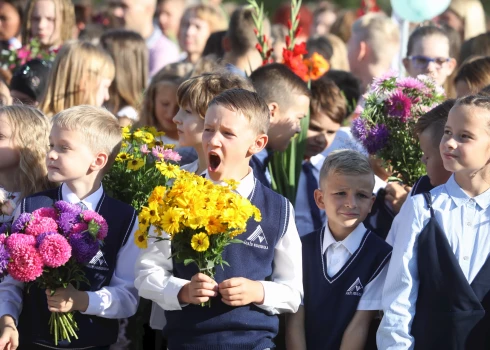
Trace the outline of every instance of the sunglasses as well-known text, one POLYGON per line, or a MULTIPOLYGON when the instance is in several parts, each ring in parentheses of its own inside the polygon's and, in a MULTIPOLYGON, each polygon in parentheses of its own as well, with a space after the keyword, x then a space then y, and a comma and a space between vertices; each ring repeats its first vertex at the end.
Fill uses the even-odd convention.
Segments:
POLYGON ((437 68, 441 68, 444 64, 450 61, 450 58, 445 58, 441 57, 433 58, 428 57, 419 55, 420 56, 408 56, 407 59, 409 59, 414 67, 423 69, 427 67, 431 62, 433 62, 437 68))

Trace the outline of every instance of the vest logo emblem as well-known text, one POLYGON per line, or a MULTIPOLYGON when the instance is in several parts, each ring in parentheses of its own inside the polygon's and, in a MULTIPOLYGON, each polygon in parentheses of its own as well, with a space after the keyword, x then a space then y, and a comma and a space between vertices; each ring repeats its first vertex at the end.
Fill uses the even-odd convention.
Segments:
POLYGON ((99 250, 98 252, 92 259, 87 266, 94 269, 108 271, 109 267, 104 257, 103 251, 99 250))
POLYGON ((242 242, 246 245, 262 249, 269 249, 266 237, 260 225, 258 225, 254 232, 245 240, 242 242))
POLYGON ((350 286, 346 293, 346 295, 362 296, 363 292, 363 286, 360 281, 359 276, 354 283, 350 286))

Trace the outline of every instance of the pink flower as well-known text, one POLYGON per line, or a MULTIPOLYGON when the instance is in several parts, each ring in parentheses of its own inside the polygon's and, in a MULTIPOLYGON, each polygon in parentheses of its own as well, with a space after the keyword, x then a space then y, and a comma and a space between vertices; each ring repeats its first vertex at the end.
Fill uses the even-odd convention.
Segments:
POLYGON ((427 89, 424 83, 417 79, 412 77, 406 77, 397 81, 397 87, 403 89, 408 89, 419 90, 422 92, 426 91, 427 89))
POLYGON ((4 233, 2 234, 0 234, 0 245, 3 245, 4 244, 7 237, 8 236, 4 233))
POLYGON ((23 249, 27 246, 35 247, 36 241, 35 237, 29 235, 17 233, 13 233, 5 239, 5 243, 7 250, 8 250, 10 254, 23 249))
POLYGON ((8 265, 7 272, 15 279, 22 282, 28 282, 33 281, 37 278, 42 275, 43 271, 43 262, 41 256, 37 251, 34 246, 23 246, 18 249, 11 252, 9 250, 10 256, 10 261, 8 265))
POLYGON ((45 237, 39 247, 39 253, 45 265, 49 267, 55 268, 59 267, 63 265, 70 259, 71 255, 71 247, 66 238, 59 234, 53 234, 45 237))
POLYGON ((164 149, 163 147, 159 146, 155 146, 152 150, 152 155, 156 158, 160 160, 171 160, 177 162, 181 160, 181 156, 176 152, 170 149, 164 149))
POLYGON ((30 50, 25 47, 21 47, 17 52, 17 57, 22 60, 25 59, 29 58, 30 54, 31 54, 30 50))
POLYGON ((43 207, 32 212, 35 218, 44 217, 52 218, 52 219, 56 220, 57 218, 57 214, 55 209, 51 207, 43 207))
POLYGON ((83 232, 89 229, 87 223, 83 222, 81 222, 73 225, 71 232, 71 234, 75 234, 83 232))
POLYGON ((25 233, 29 235, 37 236, 42 233, 49 232, 57 232, 58 230, 58 225, 57 225, 55 220, 49 217, 42 217, 38 216, 40 217, 34 217, 34 219, 30 222, 25 230, 25 233))
POLYGON ((412 103, 411 99, 407 96, 401 91, 396 91, 393 95, 392 94, 386 102, 386 108, 389 115, 393 117, 398 117, 402 122, 406 122, 410 116, 412 103))
POLYGON ((140 148, 140 152, 144 154, 149 154, 150 152, 148 148, 148 145, 146 144, 142 145, 140 148))
POLYGON ((81 213, 83 219, 88 225, 89 232, 96 238, 101 241, 107 236, 108 230, 108 226, 106 220, 95 211, 87 210, 81 213))
POLYGON ((13 213, 15 209, 16 205, 14 201, 10 199, 9 199, 3 203, 0 208, 0 212, 5 215, 11 216, 13 213))

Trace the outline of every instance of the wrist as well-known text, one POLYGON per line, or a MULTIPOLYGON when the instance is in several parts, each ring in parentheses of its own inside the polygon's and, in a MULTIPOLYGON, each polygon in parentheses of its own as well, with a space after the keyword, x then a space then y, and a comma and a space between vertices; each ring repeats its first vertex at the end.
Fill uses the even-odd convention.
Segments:
POLYGON ((87 292, 83 291, 77 291, 75 294, 73 301, 73 309, 77 311, 84 312, 87 310, 89 303, 89 297, 87 292))
POLYGON ((254 303, 258 305, 262 305, 264 303, 265 297, 265 293, 264 289, 263 284, 258 281, 254 281, 255 283, 255 295, 256 295, 254 303))
POLYGON ((16 327, 16 323, 14 318, 11 315, 7 314, 0 317, 0 322, 2 326, 11 325, 12 325, 15 327, 16 327))
POLYGON ((190 304, 190 301, 188 297, 189 293, 189 289, 190 283, 191 282, 187 283, 180 289, 178 293, 177 298, 180 304, 190 304))

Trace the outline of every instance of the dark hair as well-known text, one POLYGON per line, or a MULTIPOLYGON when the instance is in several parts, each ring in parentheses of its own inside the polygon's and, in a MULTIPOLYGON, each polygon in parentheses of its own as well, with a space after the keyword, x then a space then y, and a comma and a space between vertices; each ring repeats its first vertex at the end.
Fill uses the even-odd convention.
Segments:
POLYGON ((342 124, 346 116, 346 102, 340 90, 332 80, 325 76, 311 82, 311 93, 312 95, 310 105, 312 118, 318 113, 322 113, 328 116, 334 123, 342 124))
POLYGON ((222 45, 222 41, 225 36, 227 32, 228 31, 220 31, 212 33, 211 33, 207 40, 203 51, 200 57, 204 57, 209 55, 213 55, 218 59, 222 59, 225 53, 224 49, 222 45))
POLYGON ((457 99, 454 107, 459 106, 472 106, 487 109, 490 113, 490 96, 482 95, 470 95, 457 99))
POLYGON ((429 130, 431 134, 433 142, 433 146, 437 148, 444 134, 444 127, 446 123, 448 116, 449 112, 454 105, 456 101, 455 99, 448 99, 435 107, 428 112, 421 116, 417 121, 414 127, 414 134, 419 135, 426 130, 429 130))
MULTIPOLYGON (((20 20, 19 32, 20 32, 22 28, 22 24, 24 21, 25 11, 27 3, 27 0, 4 0, 4 2, 9 4, 14 7, 17 12, 19 16, 20 20)), ((17 35, 19 34, 18 32, 17 35)))
POLYGON ((476 57, 470 58, 463 63, 460 67, 453 82, 463 81, 467 84, 469 89, 471 93, 478 93, 481 89, 490 84, 490 57, 476 57))
MULTIPOLYGON (((253 21, 254 9, 240 5, 232 14, 230 18, 229 27, 227 32, 232 52, 238 56, 242 56, 254 48, 257 42, 257 39, 254 33, 255 26, 253 21)), ((262 23, 268 26, 270 23, 262 23)))
POLYGON ((286 66, 278 63, 273 63, 260 67, 253 72, 250 77, 256 91, 267 103, 275 102, 280 106, 285 109, 289 108, 294 101, 292 101, 291 94, 295 93, 302 95, 311 96, 311 94, 306 83, 286 66))
POLYGON ((484 33, 465 41, 461 47, 459 58, 461 63, 468 58, 472 56, 490 56, 490 30, 489 32, 484 33))
POLYGON ((34 59, 29 61, 15 70, 10 83, 10 90, 16 90, 28 96, 34 101, 39 102, 42 98, 46 89, 50 71, 52 66, 51 62, 49 62, 39 59, 34 59))
POLYGON ((481 90, 478 94, 480 95, 489 96, 490 98, 490 85, 487 86, 481 90))
POLYGON ((406 55, 408 56, 412 54, 416 42, 422 38, 432 35, 440 35, 447 38, 449 45, 451 41, 447 32, 447 31, 442 28, 431 24, 432 25, 424 25, 417 28, 413 31, 409 37, 407 47, 407 51, 406 55))
POLYGON ((326 77, 332 80, 339 88, 344 95, 345 101, 347 108, 347 114, 351 114, 354 110, 361 95, 361 83, 359 79, 355 77, 352 73, 346 71, 338 70, 330 70, 326 73, 326 77))
POLYGON ((311 37, 307 40, 306 47, 308 52, 307 57, 309 57, 315 52, 319 54, 329 61, 333 54, 333 49, 332 45, 328 39, 324 36, 314 36, 316 37, 311 37))

